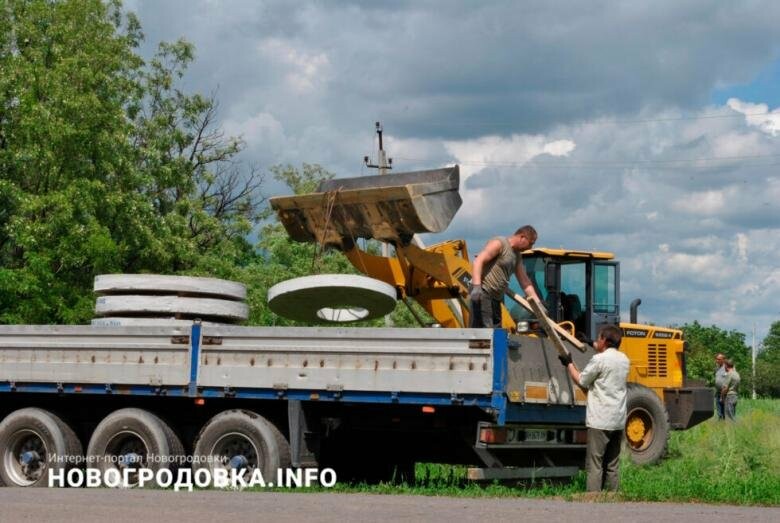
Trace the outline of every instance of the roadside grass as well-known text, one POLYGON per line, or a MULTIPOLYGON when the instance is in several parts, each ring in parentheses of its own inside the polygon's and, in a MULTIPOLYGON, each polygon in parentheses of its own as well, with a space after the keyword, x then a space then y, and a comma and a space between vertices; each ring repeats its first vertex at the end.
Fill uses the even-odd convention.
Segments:
POLYGON ((657 466, 643 467, 635 466, 626 460, 622 466, 621 495, 624 499, 639 501, 689 501, 738 504, 780 505, 780 400, 742 400, 738 402, 736 423, 722 422, 712 419, 687 431, 675 431, 670 439, 668 457, 657 466))
POLYGON ((616 495, 593 495, 585 492, 585 475, 582 471, 570 482, 562 483, 540 482, 527 485, 510 485, 498 483, 474 483, 466 478, 467 467, 423 463, 416 466, 414 482, 401 484, 360 484, 339 483, 331 489, 317 488, 297 489, 307 491, 469 497, 502 497, 557 498, 575 501, 653 501, 710 503, 740 505, 780 505, 780 400, 751 400, 741 399, 738 404, 737 421, 733 423, 711 419, 687 431, 674 431, 670 437, 668 457, 657 465, 640 467, 632 464, 624 453, 621 469, 621 487, 616 495))

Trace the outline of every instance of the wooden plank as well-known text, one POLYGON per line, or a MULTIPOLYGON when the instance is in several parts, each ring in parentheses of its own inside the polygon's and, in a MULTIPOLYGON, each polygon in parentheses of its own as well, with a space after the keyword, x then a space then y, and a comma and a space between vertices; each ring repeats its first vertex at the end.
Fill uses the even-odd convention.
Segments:
POLYGON ((540 321, 549 338, 560 355, 569 357, 570 353, 563 344, 561 340, 553 326, 555 323, 551 321, 549 317, 546 315, 536 299, 532 295, 527 301, 536 316, 540 321))
POLYGON ((542 317, 546 318, 556 332, 577 348, 581 352, 586 352, 586 348, 584 344, 578 340, 562 327, 553 321, 541 311, 538 312, 534 310, 529 301, 517 294, 507 290, 506 294, 519 304, 535 315, 541 320, 542 317))

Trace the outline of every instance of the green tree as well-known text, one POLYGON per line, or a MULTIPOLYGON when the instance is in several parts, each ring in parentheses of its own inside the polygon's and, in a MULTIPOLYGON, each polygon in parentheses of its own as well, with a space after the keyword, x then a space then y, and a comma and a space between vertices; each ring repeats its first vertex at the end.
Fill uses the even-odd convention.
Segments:
POLYGON ((766 397, 780 398, 780 321, 775 321, 770 327, 769 332, 762 342, 763 350, 757 355, 756 364, 756 394, 766 397))
POLYGON ((177 80, 183 77, 194 56, 194 47, 183 39, 172 44, 161 43, 157 53, 140 75, 140 85, 143 95, 138 111, 134 112, 134 148, 138 153, 137 168, 144 178, 144 189, 155 210, 170 231, 167 252, 171 255, 162 269, 175 272, 185 270, 197 272, 213 268, 214 259, 236 261, 251 258, 255 250, 246 238, 263 216, 265 198, 260 191, 264 179, 259 170, 253 167, 247 169, 235 160, 244 145, 239 137, 227 137, 215 123, 218 107, 214 96, 189 95, 178 89, 177 80))
POLYGON ((685 338, 688 343, 688 350, 686 358, 687 372, 689 378, 701 380, 714 387, 714 375, 715 369, 714 358, 716 354, 720 352, 733 360, 741 378, 740 393, 746 395, 750 394, 752 381, 751 377, 752 371, 751 355, 749 347, 745 343, 745 334, 734 330, 726 331, 714 325, 706 327, 695 321, 693 323, 682 325, 685 338))
POLYGON ((131 50, 139 44, 140 30, 134 17, 121 18, 119 3, 104 4, 96 0, 80 2, 55 2, 7 0, 0 10, 0 196, 6 205, 0 221, 0 321, 13 322, 77 321, 89 315, 95 301, 83 291, 91 285, 92 273, 119 270, 122 256, 129 246, 115 239, 125 234, 133 238, 156 235, 149 218, 151 210, 136 191, 138 179, 130 161, 132 127, 123 109, 134 102, 133 76, 142 62, 131 50), (135 219, 125 220, 127 208, 135 209, 135 219), (124 19, 124 31, 118 31, 124 19))
POLYGON ((263 180, 256 169, 244 169, 235 159, 243 144, 237 139, 225 137, 215 123, 217 105, 213 97, 184 94, 176 85, 194 56, 192 46, 184 41, 160 45, 157 55, 146 65, 136 52, 142 35, 136 17, 123 14, 120 1, 80 0, 4 0, 0 6, 0 255, 0 321, 7 323, 71 323, 89 320, 95 302, 91 291, 94 274, 109 272, 146 272, 228 274, 235 265, 252 263, 256 255, 246 236, 260 217, 264 199, 258 190, 263 180))

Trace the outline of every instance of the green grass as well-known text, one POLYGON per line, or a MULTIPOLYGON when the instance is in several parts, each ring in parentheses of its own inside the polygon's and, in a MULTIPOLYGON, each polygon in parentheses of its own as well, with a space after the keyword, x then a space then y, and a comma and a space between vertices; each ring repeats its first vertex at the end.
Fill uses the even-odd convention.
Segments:
MULTIPOLYGON (((621 486, 617 495, 596 497, 595 500, 659 501, 714 503, 741 505, 780 505, 780 400, 743 400, 738 403, 737 422, 731 423, 711 419, 689 430, 672 432, 668 457, 658 465, 641 467, 633 465, 624 454, 621 469, 621 486)), ((572 482, 561 484, 540 483, 528 486, 476 483, 466 480, 466 467, 433 464, 417 464, 415 483, 398 485, 337 484, 333 489, 300 489, 310 491, 349 492, 469 497, 554 497, 570 500, 594 500, 585 493, 585 474, 580 472, 572 482)))
POLYGON ((712 419, 692 429, 673 433, 670 439, 668 458, 658 465, 649 467, 638 467, 626 462, 622 469, 621 496, 626 499, 648 501, 694 501, 735 504, 757 504, 780 505, 780 400, 739 400, 736 423, 722 422, 712 419))

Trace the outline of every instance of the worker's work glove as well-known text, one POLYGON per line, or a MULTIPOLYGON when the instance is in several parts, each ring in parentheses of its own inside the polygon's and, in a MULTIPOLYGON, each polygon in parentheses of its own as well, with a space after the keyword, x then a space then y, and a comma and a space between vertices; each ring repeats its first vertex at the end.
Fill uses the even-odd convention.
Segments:
POLYGON ((573 363, 572 359, 571 354, 559 354, 558 357, 559 360, 564 367, 568 367, 569 364, 573 363))
POLYGON ((479 301, 481 297, 482 288, 482 284, 472 284, 472 286, 469 295, 471 300, 474 301, 479 301))

